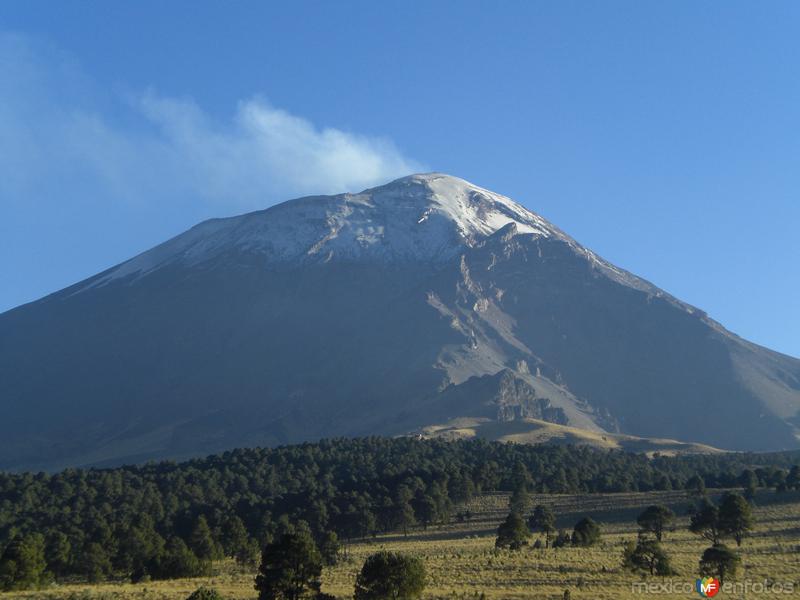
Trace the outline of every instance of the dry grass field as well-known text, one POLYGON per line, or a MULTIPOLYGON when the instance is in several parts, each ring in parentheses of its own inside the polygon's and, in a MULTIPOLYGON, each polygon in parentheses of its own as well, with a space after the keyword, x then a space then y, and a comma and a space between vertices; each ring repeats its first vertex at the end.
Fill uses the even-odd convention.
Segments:
MULTIPOLYGON (((688 518, 682 515, 693 500, 683 492, 659 492, 644 494, 617 494, 582 496, 547 496, 535 498, 535 502, 551 503, 559 517, 558 526, 569 529, 582 516, 589 515, 603 524, 603 543, 593 548, 534 549, 529 547, 519 551, 495 551, 494 530, 507 511, 507 496, 503 494, 484 495, 472 501, 470 508, 475 515, 470 522, 431 528, 408 535, 386 535, 352 544, 347 548, 347 558, 334 568, 324 570, 323 590, 342 598, 351 598, 356 573, 367 555, 380 549, 389 549, 422 556, 429 576, 425 598, 463 599, 484 597, 490 599, 561 599, 568 588, 573 600, 626 600, 649 595, 631 588, 634 582, 662 580, 632 574, 620 568, 623 543, 636 537, 635 517, 644 505, 656 503, 668 504, 680 515, 676 529, 666 534, 664 546, 680 574, 669 579, 684 585, 696 580, 698 558, 707 544, 686 530, 688 518)), ((795 582, 795 594, 749 593, 746 597, 800 598, 800 493, 777 496, 770 490, 758 494, 755 514, 758 528, 745 541, 741 550, 744 567, 737 578, 758 582, 795 582)), ((217 574, 210 579, 178 580, 140 584, 64 585, 37 592, 0 594, 0 600, 15 598, 61 600, 182 600, 200 585, 213 586, 229 599, 254 599, 252 584, 254 574, 237 569, 231 562, 216 565, 217 574)), ((652 594, 662 598, 693 598, 699 595, 679 592, 652 594)), ((733 592, 723 598, 743 598, 744 594, 733 592)))

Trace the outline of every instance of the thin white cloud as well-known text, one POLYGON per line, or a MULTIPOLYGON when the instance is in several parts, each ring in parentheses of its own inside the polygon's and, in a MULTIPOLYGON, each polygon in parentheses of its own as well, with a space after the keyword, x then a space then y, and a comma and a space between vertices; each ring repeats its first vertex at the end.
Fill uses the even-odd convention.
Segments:
POLYGON ((153 91, 119 97, 100 89, 58 50, 23 36, 4 34, 0 36, 0 78, 4 82, 0 98, 0 202, 38 202, 45 206, 56 198, 92 198, 91 202, 168 203, 185 206, 200 202, 218 214, 264 206, 299 195, 356 191, 422 169, 402 154, 390 141, 330 128, 321 128, 258 97, 242 101, 229 121, 215 120, 192 100, 165 97, 153 91))

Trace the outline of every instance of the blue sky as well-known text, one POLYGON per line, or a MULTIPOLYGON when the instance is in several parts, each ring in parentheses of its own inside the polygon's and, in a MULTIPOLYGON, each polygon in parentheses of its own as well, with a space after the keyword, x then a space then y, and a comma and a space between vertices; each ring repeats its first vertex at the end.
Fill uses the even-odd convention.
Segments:
POLYGON ((517 199, 611 261, 642 276, 704 310, 740 336, 800 357, 799 272, 800 226, 800 4, 793 2, 286 2, 49 2, 4 0, 0 16, 0 311, 30 301, 113 265, 207 218, 256 209, 297 195, 355 190, 416 170, 446 171, 517 199))

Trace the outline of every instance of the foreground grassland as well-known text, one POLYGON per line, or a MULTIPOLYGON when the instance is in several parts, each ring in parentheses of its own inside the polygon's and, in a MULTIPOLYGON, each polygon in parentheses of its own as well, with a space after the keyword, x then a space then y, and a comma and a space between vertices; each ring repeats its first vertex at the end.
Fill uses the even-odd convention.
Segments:
MULTIPOLYGON (((620 568, 623 542, 636 538, 636 516, 644 506, 657 503, 670 505, 680 516, 675 531, 667 533, 664 545, 679 574, 671 579, 682 584, 696 580, 699 555, 709 545, 687 531, 688 517, 682 516, 693 501, 685 492, 655 492, 645 494, 571 495, 535 497, 534 502, 551 503, 559 516, 558 525, 568 530, 581 516, 590 515, 603 525, 603 542, 595 548, 534 549, 529 547, 518 552, 494 550, 494 533, 497 525, 507 512, 507 494, 484 495, 472 501, 470 508, 474 514, 470 522, 412 532, 408 536, 388 535, 352 544, 347 549, 347 558, 323 574, 323 591, 350 599, 356 574, 367 555, 380 549, 394 550, 416 555, 424 559, 428 575, 426 598, 476 598, 483 594, 489 599, 561 599, 568 588, 573 600, 624 600, 648 596, 631 589, 634 582, 664 580, 631 574, 620 568)), ((748 597, 800 598, 800 493, 778 495, 766 490, 758 495, 754 512, 758 527, 745 541, 741 550, 744 566, 737 579, 758 582, 795 582, 795 594, 748 594, 748 597)), ((215 577, 206 579, 178 580, 138 584, 64 585, 43 591, 0 594, 0 600, 15 598, 59 600, 183 600, 200 585, 213 586, 229 599, 254 599, 256 595, 252 587, 254 573, 239 570, 231 562, 217 564, 215 577)), ((659 598, 694 598, 698 595, 660 593, 659 598)), ((742 598, 741 594, 719 594, 719 599, 742 598)))

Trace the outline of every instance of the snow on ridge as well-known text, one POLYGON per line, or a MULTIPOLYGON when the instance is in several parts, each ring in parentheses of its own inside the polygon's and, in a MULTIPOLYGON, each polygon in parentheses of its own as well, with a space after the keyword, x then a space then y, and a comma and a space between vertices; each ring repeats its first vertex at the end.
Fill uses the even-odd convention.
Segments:
POLYGON ((254 213, 203 222, 184 233, 116 267, 88 287, 96 287, 121 278, 138 278, 163 266, 177 262, 184 265, 199 264, 233 251, 262 256, 266 262, 282 263, 295 261, 362 260, 386 261, 411 260, 439 261, 449 259, 466 246, 471 246, 512 222, 516 224, 518 234, 530 234, 546 237, 563 237, 559 231, 540 217, 508 198, 454 177, 437 173, 408 176, 359 193, 299 198, 254 213))

